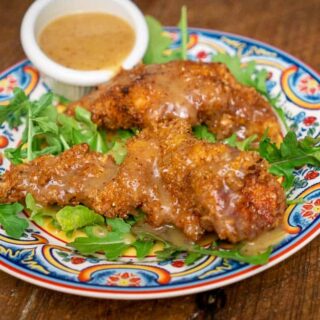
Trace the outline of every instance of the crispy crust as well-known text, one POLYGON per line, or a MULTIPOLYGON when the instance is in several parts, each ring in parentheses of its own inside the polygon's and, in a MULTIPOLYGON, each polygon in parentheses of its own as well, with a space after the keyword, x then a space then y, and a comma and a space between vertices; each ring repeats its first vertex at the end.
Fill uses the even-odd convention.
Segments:
POLYGON ((142 128, 149 127, 153 124, 175 118, 187 119, 191 125, 206 123, 219 139, 223 139, 235 132, 241 139, 256 133, 260 138, 268 127, 270 137, 275 141, 279 140, 281 133, 276 117, 267 101, 254 89, 240 84, 234 78, 225 65, 217 63, 204 63, 188 61, 174 61, 165 64, 153 65, 141 65, 131 70, 120 72, 114 79, 83 98, 69 106, 68 113, 73 114, 76 106, 81 106, 88 109, 92 114, 93 121, 99 125, 109 129, 138 127, 142 128))
POLYGON ((145 212, 149 223, 155 226, 172 224, 183 230, 186 235, 196 241, 206 231, 215 231, 221 239, 237 242, 246 239, 252 239, 264 231, 272 229, 281 221, 285 208, 285 192, 274 176, 268 173, 268 164, 254 152, 243 152, 220 143, 212 144, 194 139, 188 121, 175 120, 144 130, 127 144, 128 154, 121 167, 116 166, 110 156, 90 152, 87 145, 78 145, 56 157, 50 156, 43 156, 28 163, 13 167, 2 176, 0 184, 0 202, 5 203, 19 201, 23 202, 27 193, 31 193, 38 202, 44 205, 73 205, 81 203, 108 217, 124 217, 140 206, 145 212))

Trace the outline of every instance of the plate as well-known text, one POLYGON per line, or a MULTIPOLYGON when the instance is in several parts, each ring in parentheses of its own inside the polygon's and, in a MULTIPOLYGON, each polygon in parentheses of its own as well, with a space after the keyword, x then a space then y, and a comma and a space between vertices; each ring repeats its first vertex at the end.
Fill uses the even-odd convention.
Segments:
MULTIPOLYGON (((65 242, 51 231, 42 228, 31 222, 23 237, 19 241, 9 237, 0 229, 0 269, 18 278, 40 286, 68 293, 93 297, 119 299, 149 299, 170 297, 195 293, 227 285, 245 279, 271 267, 298 251, 320 233, 320 168, 304 167, 295 172, 295 186, 289 193, 291 198, 302 197, 308 200, 305 204, 290 205, 285 214, 285 228, 288 234, 274 250, 268 264, 261 266, 255 266, 213 257, 204 257, 191 266, 186 266, 182 258, 171 261, 157 262, 152 256, 143 261, 137 261, 132 255, 124 256, 119 262, 109 262, 100 257, 90 258, 79 255, 67 247, 65 242)), ((280 95, 281 108, 285 111, 288 124, 300 138, 306 135, 318 136, 320 131, 320 94, 319 75, 297 59, 271 46, 245 37, 209 30, 191 28, 188 49, 189 58, 195 60, 210 61, 212 55, 218 52, 226 52, 239 55, 244 63, 254 60, 259 68, 265 68, 268 72, 267 88, 273 96, 280 95)), ((37 98, 49 89, 43 82, 38 72, 28 60, 19 63, 2 73, 0 77, 0 104, 7 104, 12 97, 14 87, 21 87, 33 98, 37 98)), ((14 147, 19 143, 23 127, 10 130, 5 123, 0 128, 1 173, 10 165, 3 157, 3 151, 8 147, 14 147)), ((166 30, 174 40, 173 47, 178 46, 180 40, 178 31, 173 27, 166 30)))

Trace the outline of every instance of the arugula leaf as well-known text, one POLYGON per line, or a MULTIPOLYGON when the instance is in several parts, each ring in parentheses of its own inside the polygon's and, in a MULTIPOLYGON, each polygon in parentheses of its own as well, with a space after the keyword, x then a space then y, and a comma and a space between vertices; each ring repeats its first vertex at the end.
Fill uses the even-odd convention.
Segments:
POLYGON ((116 141, 111 149, 108 153, 113 157, 115 161, 118 165, 122 163, 126 157, 127 153, 127 151, 126 146, 124 142, 120 142, 116 141))
POLYGON ((0 106, 0 124, 5 123, 3 122, 8 122, 9 126, 11 129, 17 127, 22 124, 22 118, 25 117, 28 111, 27 104, 28 106, 29 101, 28 97, 26 95, 23 90, 19 88, 15 88, 13 92, 14 93, 14 97, 13 98, 7 106, 0 106))
POLYGON ((242 151, 245 151, 252 150, 252 143, 258 139, 257 135, 253 135, 241 141, 239 140, 236 134, 234 134, 228 138, 227 138, 222 142, 232 147, 234 147, 242 151))
POLYGON ((207 129, 209 128, 205 125, 198 125, 193 127, 193 132, 195 136, 196 137, 201 140, 203 140, 207 141, 211 143, 215 143, 216 142, 216 138, 214 134, 207 129))
POLYGON ((98 130, 97 125, 92 122, 90 112, 80 107, 76 107, 75 112, 75 118, 69 117, 62 114, 58 116, 58 120, 60 124, 60 131, 65 143, 69 147, 74 145, 83 143, 87 143, 92 151, 100 152, 105 153, 108 149, 105 141, 102 137, 101 131, 98 130))
POLYGON ((286 122, 286 118, 283 110, 278 105, 279 99, 279 95, 273 99, 267 91, 266 82, 268 74, 265 69, 260 70, 256 69, 256 63, 253 61, 251 61, 242 67, 240 58, 236 55, 232 56, 226 53, 219 53, 213 57, 211 61, 216 62, 224 63, 237 80, 239 82, 243 84, 254 88, 264 96, 268 101, 278 115, 280 119, 286 128, 288 132, 289 128, 286 122))
POLYGON ((100 153, 106 153, 108 150, 105 137, 103 131, 101 130, 97 130, 93 137, 93 138, 91 141, 91 146, 92 150, 93 150, 100 153))
MULTIPOLYGON (((18 90, 15 92, 15 96, 13 99, 13 105, 9 104, 8 108, 23 110, 23 111, 16 115, 20 117, 17 121, 21 124, 23 116, 27 116, 26 127, 22 137, 21 145, 17 148, 8 150, 6 153, 15 163, 19 163, 23 162, 23 159, 28 159, 29 161, 42 154, 39 149, 39 146, 43 145, 44 141, 48 142, 52 138, 52 134, 56 134, 57 130, 57 126, 55 122, 57 113, 53 105, 54 93, 49 93, 45 94, 37 101, 31 101, 25 94, 18 90), (26 148, 25 152, 21 152, 26 148)), ((53 152, 53 146, 49 146, 48 151, 53 152)), ((2 121, 6 121, 6 119, 0 119, 2 121)), ((55 146, 54 150, 58 149, 55 146)))
POLYGON ((181 59, 183 60, 187 60, 187 50, 188 34, 187 15, 187 10, 186 6, 183 6, 181 10, 181 16, 180 21, 178 25, 180 29, 181 41, 181 59))
POLYGON ((34 221, 41 226, 44 224, 44 218, 46 217, 50 217, 55 219, 56 215, 56 211, 50 208, 45 208, 39 204, 38 205, 32 195, 28 193, 25 199, 26 208, 30 213, 30 220, 34 221))
POLYGON ((112 261, 116 260, 123 254, 125 250, 129 248, 131 246, 128 244, 123 243, 120 243, 116 244, 110 244, 105 246, 103 252, 104 250, 107 259, 112 261))
POLYGON ((170 61, 170 57, 164 55, 163 52, 171 45, 172 41, 170 37, 164 34, 163 28, 160 22, 154 18, 150 16, 145 16, 148 27, 149 33, 149 42, 146 53, 143 58, 143 64, 164 63, 170 61))
POLYGON ((57 101, 58 104, 67 105, 70 103, 72 103, 70 102, 72 101, 67 98, 61 95, 55 93, 55 97, 57 101))
POLYGON ((98 225, 86 226, 84 229, 85 233, 89 236, 87 237, 98 237, 102 238, 106 236, 108 232, 110 232, 111 231, 109 227, 108 226, 103 224, 104 225, 98 225))
POLYGON ((320 138, 313 138, 308 136, 298 142, 295 132, 289 131, 283 140, 283 141, 278 149, 276 144, 271 142, 270 138, 264 137, 259 143, 259 154, 271 164, 269 172, 277 176, 281 176, 285 177, 283 184, 284 189, 288 189, 294 184, 294 177, 293 173, 295 169, 307 164, 315 166, 320 166, 320 147, 316 145, 320 142, 320 138))
POLYGON ((9 148, 5 149, 4 154, 7 159, 12 163, 15 165, 21 164, 24 161, 21 159, 25 159, 27 155, 26 150, 26 149, 23 144, 21 144, 16 148, 9 148))
POLYGON ((228 54, 224 53, 219 53, 213 57, 211 61, 216 62, 224 63, 237 80, 239 82, 245 85, 253 87, 258 91, 263 94, 267 94, 266 82, 267 76, 267 70, 256 70, 256 64, 254 61, 250 61, 245 67, 242 67, 240 58, 237 56, 232 56, 228 54))
POLYGON ((88 126, 89 129, 91 129, 91 131, 95 131, 97 129, 97 125, 92 122, 91 117, 91 113, 87 110, 81 107, 76 107, 75 112, 75 119, 81 123, 82 123, 88 126))
POLYGON ((272 248, 270 248, 266 251, 260 254, 252 256, 247 256, 242 254, 239 249, 230 250, 226 250, 218 249, 217 250, 204 248, 197 245, 192 246, 194 247, 183 249, 185 248, 181 248, 170 246, 161 251, 156 252, 158 258, 166 260, 175 258, 181 253, 187 251, 188 255, 192 254, 190 258, 185 263, 191 264, 202 256, 209 255, 216 256, 222 258, 235 260, 241 262, 252 264, 259 265, 267 263, 272 252, 272 248))
POLYGON ((21 144, 16 148, 6 149, 5 154, 12 163, 17 164, 21 163, 26 159, 30 161, 39 156, 46 154, 51 154, 56 155, 76 144, 83 143, 87 143, 92 151, 106 153, 108 149, 107 145, 102 133, 92 121, 90 112, 80 107, 76 108, 75 118, 70 117, 58 113, 55 107, 57 96, 50 92, 45 94, 37 101, 31 101, 21 90, 17 90, 11 104, 7 107, 6 112, 0 112, 0 122, 6 121, 8 116, 9 125, 20 124, 22 120, 22 117, 26 117, 26 127, 22 137, 21 144))
POLYGON ((81 205, 75 206, 66 206, 57 212, 56 217, 57 222, 60 224, 62 231, 66 232, 75 230, 89 225, 102 224, 104 223, 104 217, 98 214, 86 207, 81 205))
POLYGON ((136 254, 138 259, 142 259, 147 256, 150 252, 154 245, 154 241, 150 240, 136 240, 132 245, 136 250, 136 254))
POLYGON ((73 247, 75 248, 80 252, 84 254, 92 254, 96 252, 102 251, 103 252, 108 250, 108 246, 111 245, 120 244, 124 244, 124 240, 123 235, 115 232, 108 232, 105 237, 80 237, 76 238, 74 242, 69 243, 68 245, 73 247))
POLYGON ((32 142, 33 136, 33 131, 32 112, 32 107, 30 102, 28 105, 28 113, 27 130, 27 141, 29 142, 27 145, 27 160, 30 161, 34 159, 34 156, 32 150, 33 140, 32 142))
POLYGON ((181 10, 181 16, 179 21, 178 26, 180 30, 181 42, 181 48, 172 51, 168 56, 163 53, 169 48, 173 41, 170 37, 165 34, 163 27, 159 21, 154 18, 150 16, 145 16, 148 27, 149 33, 149 42, 147 50, 143 58, 143 64, 158 64, 180 59, 185 60, 187 59, 187 47, 188 37, 187 14, 187 10, 184 5, 181 10))
POLYGON ((137 130, 133 129, 128 129, 126 130, 122 129, 118 129, 116 135, 114 139, 118 139, 126 141, 128 139, 134 136, 135 135, 137 130))
POLYGON ((109 144, 109 149, 108 153, 113 157, 116 163, 117 164, 121 164, 124 160, 125 159, 127 154, 126 141, 137 133, 137 130, 133 128, 134 129, 128 129, 126 130, 122 129, 118 129, 116 133, 112 138, 109 144))
POLYGON ((111 228, 111 232, 107 227, 100 227, 99 229, 95 226, 91 227, 87 227, 85 230, 88 237, 84 237, 76 238, 74 242, 67 244, 73 247, 83 254, 93 254, 97 252, 104 252, 108 260, 115 260, 121 256, 124 251, 131 246, 135 239, 130 233, 131 226, 122 219, 120 218, 115 218, 113 219, 107 219, 108 226, 112 227, 111 228))
POLYGON ((198 260, 202 257, 204 256, 200 253, 196 252, 191 252, 189 253, 188 253, 185 259, 185 261, 184 259, 186 265, 190 265, 197 261, 198 260))
POLYGON ((178 246, 171 243, 160 238, 156 234, 150 233, 138 234, 139 240, 143 241, 150 240, 162 242, 164 246, 163 250, 156 251, 157 258, 161 260, 168 260, 173 259, 183 253, 187 253, 186 263, 191 264, 202 256, 209 255, 217 256, 217 257, 235 260, 241 262, 253 264, 264 264, 268 262, 268 259, 272 251, 272 248, 269 248, 266 252, 253 256, 249 256, 241 254, 240 248, 229 250, 205 248, 195 244, 193 245, 178 246))
MULTIPOLYGON (((244 140, 238 140, 238 138, 236 134, 234 134, 229 137, 223 140, 222 142, 229 145, 229 146, 237 148, 242 151, 252 150, 252 143, 256 141, 257 139, 257 135, 253 135, 249 137, 244 140)), ((194 127, 193 128, 193 133, 195 137, 201 140, 204 140, 211 143, 215 143, 216 141, 215 135, 211 132, 209 131, 207 126, 205 125, 198 125, 194 127)))
POLYGON ((55 97, 54 93, 50 92, 43 94, 38 101, 30 101, 33 105, 32 116, 35 117, 39 117, 44 116, 48 117, 48 119, 52 120, 56 120, 57 111, 54 107, 54 101, 55 97))
POLYGON ((295 199, 289 200, 288 198, 286 201, 287 205, 291 205, 302 204, 306 203, 309 200, 301 198, 297 198, 295 199))
POLYGON ((75 248, 83 254, 92 254, 98 252, 103 252, 108 260, 117 260, 130 245, 127 241, 127 238, 123 234, 115 232, 108 232, 103 236, 96 237, 92 235, 87 238, 77 238, 74 242, 69 245, 75 248))
POLYGON ((271 247, 267 250, 264 252, 257 255, 248 256, 241 253, 240 249, 226 250, 218 249, 220 250, 206 249, 204 248, 199 246, 195 246, 195 247, 188 251, 192 252, 197 253, 204 255, 211 255, 216 256, 222 258, 235 260, 241 262, 257 265, 261 265, 267 263, 272 252, 272 248, 271 247))
POLYGON ((58 134, 58 127, 56 123, 52 122, 47 118, 49 117, 38 117, 34 119, 34 122, 38 125, 41 130, 42 133, 51 133, 55 135, 58 134))
POLYGON ((16 215, 21 212, 22 212, 24 208, 21 204, 17 203, 14 203, 10 204, 0 204, 0 223, 8 235, 14 238, 20 238, 23 234, 25 230, 28 226, 28 222, 25 218, 21 218, 16 215))
POLYGON ((242 262, 254 264, 263 264, 267 262, 272 250, 270 249, 265 252, 255 256, 247 256, 242 254, 239 248, 231 250, 204 248, 198 245, 177 246, 158 237, 157 235, 150 233, 137 234, 137 239, 131 234, 131 225, 119 217, 112 219, 107 219, 108 227, 104 226, 93 226, 84 228, 88 237, 84 237, 76 238, 74 242, 67 244, 83 254, 93 254, 97 252, 104 252, 108 260, 115 260, 120 257, 125 250, 132 246, 136 249, 138 259, 142 259, 150 253, 156 241, 161 241, 164 245, 164 249, 156 252, 157 257, 161 260, 173 259, 183 253, 187 253, 186 264, 191 264, 203 256, 208 255, 212 255, 223 258, 236 260, 242 262))
POLYGON ((114 218, 110 219, 111 218, 107 219, 107 224, 112 227, 112 232, 116 232, 122 234, 130 233, 131 225, 121 218, 114 218))
POLYGON ((160 250, 155 252, 158 259, 161 260, 171 260, 175 258, 180 254, 184 252, 182 249, 179 249, 175 247, 173 247, 169 245, 170 246, 166 246, 163 250, 160 250))
POLYGON ((130 232, 131 228, 131 225, 121 218, 107 219, 108 227, 104 226, 96 226, 86 227, 85 230, 88 237, 77 238, 74 242, 70 243, 69 245, 75 248, 80 252, 84 254, 92 254, 96 252, 104 252, 108 260, 116 260, 128 248, 132 246, 136 248, 137 256, 140 259, 144 258, 151 250, 154 244, 154 240, 147 240, 135 239, 130 232))

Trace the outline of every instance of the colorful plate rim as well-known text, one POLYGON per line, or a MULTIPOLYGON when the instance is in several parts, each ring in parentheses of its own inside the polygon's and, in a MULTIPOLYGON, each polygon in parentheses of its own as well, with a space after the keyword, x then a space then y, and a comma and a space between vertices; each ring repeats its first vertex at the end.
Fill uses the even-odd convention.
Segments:
MULTIPOLYGON (((132 300, 166 298, 196 293, 222 287, 248 278, 270 268, 294 254, 314 239, 320 232, 320 215, 313 224, 303 232, 300 237, 288 245, 284 245, 283 250, 273 256, 268 264, 261 266, 250 266, 239 273, 232 274, 222 279, 211 279, 204 280, 200 283, 190 284, 179 284, 177 288, 163 288, 159 287, 146 289, 140 288, 121 289, 117 288, 101 289, 93 289, 79 285, 73 285, 62 283, 65 281, 53 280, 49 280, 44 276, 35 275, 30 271, 26 271, 13 263, 6 262, 0 256, 0 270, 1 270, 15 277, 25 281, 45 288, 76 295, 86 296, 98 298, 117 299, 128 299, 132 300)), ((291 59, 297 66, 302 66, 320 82, 320 74, 299 59, 282 50, 258 40, 232 33, 202 28, 189 28, 190 32, 199 32, 219 36, 227 36, 236 38, 251 44, 257 44, 262 47, 279 53, 291 59)), ((2 76, 28 60, 23 60, 1 72, 2 76)), ((168 27, 168 31, 176 31, 176 27, 168 27)))

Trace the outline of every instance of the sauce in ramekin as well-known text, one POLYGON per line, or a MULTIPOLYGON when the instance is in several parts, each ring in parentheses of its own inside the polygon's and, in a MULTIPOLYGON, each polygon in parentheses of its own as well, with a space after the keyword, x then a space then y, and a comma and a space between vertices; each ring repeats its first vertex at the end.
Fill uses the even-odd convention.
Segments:
POLYGON ((80 13, 78 14, 66 15, 50 22, 39 34, 38 41, 40 47, 46 55, 56 62, 68 68, 79 70, 100 70, 114 68, 118 68, 133 48, 135 41, 135 33, 133 29, 125 20, 113 15, 102 13, 80 13))

